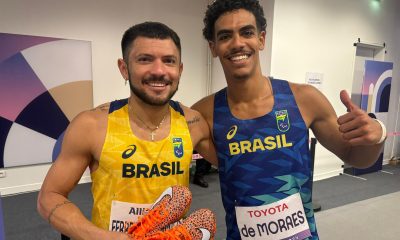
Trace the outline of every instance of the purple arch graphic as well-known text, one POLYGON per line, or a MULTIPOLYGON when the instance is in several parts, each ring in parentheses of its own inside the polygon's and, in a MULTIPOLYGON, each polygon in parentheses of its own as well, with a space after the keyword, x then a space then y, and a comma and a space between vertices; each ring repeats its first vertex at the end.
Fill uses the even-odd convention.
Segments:
POLYGON ((388 112, 388 108, 390 97, 390 93, 392 77, 387 77, 389 78, 384 79, 378 89, 376 99, 375 112, 388 112))

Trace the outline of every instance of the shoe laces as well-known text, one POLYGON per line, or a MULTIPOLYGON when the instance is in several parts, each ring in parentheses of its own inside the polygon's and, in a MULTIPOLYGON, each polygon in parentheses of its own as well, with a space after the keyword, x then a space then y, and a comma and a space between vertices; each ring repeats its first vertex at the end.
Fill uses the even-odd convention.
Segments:
POLYGON ((164 220, 164 216, 169 214, 165 206, 165 203, 161 203, 161 204, 147 214, 143 216, 139 217, 139 218, 138 222, 129 228, 128 233, 138 237, 143 236, 149 232, 154 230, 156 226, 164 220))
POLYGON ((159 231, 153 235, 145 239, 148 240, 192 240, 192 237, 186 228, 182 225, 181 225, 173 228, 164 232, 163 231, 159 231))

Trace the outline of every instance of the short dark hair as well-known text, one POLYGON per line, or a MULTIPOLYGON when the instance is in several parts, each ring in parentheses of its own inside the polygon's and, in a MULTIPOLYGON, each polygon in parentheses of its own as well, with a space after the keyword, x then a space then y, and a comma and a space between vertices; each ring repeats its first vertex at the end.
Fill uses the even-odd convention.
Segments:
POLYGON ((215 23, 220 16, 226 12, 230 12, 235 10, 244 9, 252 13, 255 17, 258 31, 260 32, 266 30, 267 23, 265 18, 263 9, 260 4, 258 0, 216 0, 209 5, 206 11, 205 16, 203 20, 204 23, 203 34, 206 40, 211 41, 214 39, 214 27, 215 23))
POLYGON ((142 22, 144 23, 137 24, 129 28, 123 35, 121 42, 121 46, 123 58, 125 62, 128 62, 129 57, 129 53, 131 49, 132 44, 137 37, 143 37, 155 39, 162 39, 160 40, 168 39, 172 40, 176 46, 179 52, 179 56, 181 57, 181 46, 180 39, 177 33, 170 28, 166 25, 162 23, 158 22, 142 22))

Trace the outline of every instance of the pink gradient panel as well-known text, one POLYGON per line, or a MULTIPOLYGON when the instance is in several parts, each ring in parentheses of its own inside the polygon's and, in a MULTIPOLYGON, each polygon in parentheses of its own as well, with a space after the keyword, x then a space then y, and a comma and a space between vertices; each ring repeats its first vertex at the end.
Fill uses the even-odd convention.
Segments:
POLYGON ((44 92, 47 91, 45 87, 37 77, 21 54, 19 53, 0 63, 0 116, 1 116, 11 121, 15 120, 19 114, 31 101, 44 92))

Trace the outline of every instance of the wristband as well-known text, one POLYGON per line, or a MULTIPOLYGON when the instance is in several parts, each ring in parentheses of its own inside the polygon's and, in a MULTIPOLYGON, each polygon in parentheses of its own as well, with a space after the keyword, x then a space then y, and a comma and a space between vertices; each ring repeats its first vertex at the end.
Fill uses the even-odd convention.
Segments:
POLYGON ((385 141, 387 136, 386 137, 387 133, 386 128, 384 124, 380 120, 376 119, 374 119, 375 121, 379 123, 382 129, 382 134, 380 140, 375 144, 380 144, 385 141))

